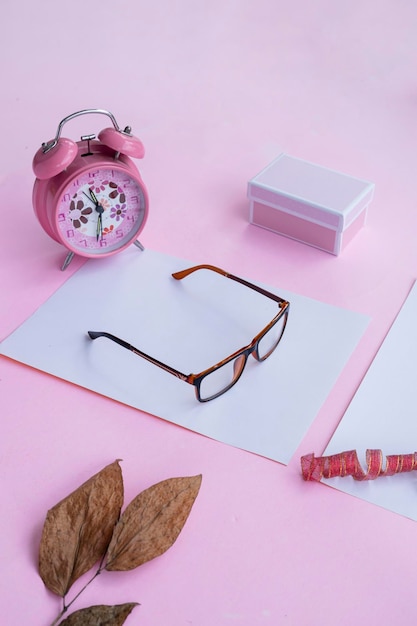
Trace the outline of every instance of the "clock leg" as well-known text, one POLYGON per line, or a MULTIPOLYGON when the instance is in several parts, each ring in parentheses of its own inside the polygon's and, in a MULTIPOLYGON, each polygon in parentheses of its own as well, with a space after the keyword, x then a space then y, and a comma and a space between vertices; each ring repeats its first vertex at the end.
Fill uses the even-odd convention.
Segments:
POLYGON ((63 271, 67 268, 74 256, 74 252, 69 252, 66 257, 64 262, 61 268, 61 271, 63 271))
POLYGON ((141 244, 139 240, 136 240, 133 242, 135 246, 136 246, 142 251, 146 250, 145 249, 143 245, 141 244))

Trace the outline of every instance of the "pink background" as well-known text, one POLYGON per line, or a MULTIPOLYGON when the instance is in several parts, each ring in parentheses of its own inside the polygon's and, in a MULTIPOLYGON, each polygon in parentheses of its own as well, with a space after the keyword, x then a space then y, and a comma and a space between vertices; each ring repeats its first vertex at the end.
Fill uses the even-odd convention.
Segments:
MULTIPOLYGON (((4 0, 2 8, 1 68, 2 114, 0 268, 0 339, 8 335, 54 292, 83 262, 76 259, 64 275, 58 269, 65 252, 38 227, 31 208, 31 160, 40 143, 52 137, 61 118, 84 107, 111 109, 121 125, 130 124, 148 151, 140 168, 151 198, 151 213, 142 239, 145 246, 192 261, 217 264, 241 275, 372 316, 365 335, 288 467, 223 445, 1 357, 0 366, 2 532, 0 612, 8 625, 49 624, 57 613, 59 601, 45 589, 36 569, 37 549, 46 510, 91 475, 116 458, 122 458, 127 501, 143 489, 166 477, 203 473, 202 489, 187 525, 171 551, 133 572, 101 575, 73 608, 99 603, 141 602, 127 623, 149 625, 293 625, 386 623, 415 616, 415 568, 413 555, 417 547, 416 523, 327 487, 302 482, 298 457, 308 452, 322 453, 417 275, 415 170, 417 165, 416 4, 410 0, 318 0, 314 3, 278 0, 79 1, 68 3, 4 0), (367 225, 338 258, 248 224, 247 181, 282 151, 376 183, 367 225)), ((66 133, 75 138, 86 130, 75 120, 66 133)))

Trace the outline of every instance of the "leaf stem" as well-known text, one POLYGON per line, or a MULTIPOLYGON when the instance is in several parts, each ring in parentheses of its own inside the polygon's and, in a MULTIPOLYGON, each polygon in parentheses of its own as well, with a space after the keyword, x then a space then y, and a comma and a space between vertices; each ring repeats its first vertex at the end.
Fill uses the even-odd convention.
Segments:
POLYGON ((71 606, 79 597, 92 582, 100 575, 104 568, 102 566, 102 561, 99 567, 95 574, 92 577, 81 589, 72 599, 68 604, 65 604, 65 596, 64 599, 64 605, 62 610, 57 616, 50 626, 55 626, 59 623, 61 619, 71 606))

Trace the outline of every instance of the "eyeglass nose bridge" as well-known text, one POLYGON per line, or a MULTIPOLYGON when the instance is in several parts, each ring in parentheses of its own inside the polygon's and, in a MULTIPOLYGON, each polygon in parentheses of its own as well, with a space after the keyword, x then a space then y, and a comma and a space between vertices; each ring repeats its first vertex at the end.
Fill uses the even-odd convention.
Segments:
POLYGON ((241 353, 234 357, 233 368, 234 375, 233 380, 227 389, 228 390, 237 383, 241 376, 245 368, 248 358, 252 354, 256 359, 255 353, 257 349, 257 342, 256 342, 241 352, 241 353))
POLYGON ((252 344, 247 349, 247 356, 252 355, 252 356, 256 361, 260 362, 264 360, 260 355, 259 352, 259 346, 260 342, 268 331, 267 329, 261 336, 259 336, 253 340, 252 344))
POLYGON ((234 384, 239 380, 240 376, 241 376, 246 364, 248 356, 245 351, 243 353, 236 357, 233 364, 233 369, 234 373, 233 380, 233 384, 234 384))
POLYGON ((258 349, 259 342, 261 338, 261 337, 253 341, 253 342, 250 347, 247 348, 246 352, 248 357, 251 355, 255 360, 259 361, 261 360, 259 356, 258 349))

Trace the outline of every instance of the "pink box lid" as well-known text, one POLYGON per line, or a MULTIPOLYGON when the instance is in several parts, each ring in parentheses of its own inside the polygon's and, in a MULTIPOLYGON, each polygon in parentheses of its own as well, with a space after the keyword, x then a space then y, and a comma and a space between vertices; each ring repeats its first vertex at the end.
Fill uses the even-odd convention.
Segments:
POLYGON ((304 217, 312 221, 323 224, 338 230, 344 230, 367 205, 371 201, 374 190, 374 184, 368 181, 362 180, 282 153, 264 169, 248 182, 248 198, 256 199, 304 217))

